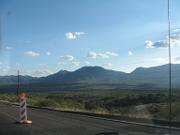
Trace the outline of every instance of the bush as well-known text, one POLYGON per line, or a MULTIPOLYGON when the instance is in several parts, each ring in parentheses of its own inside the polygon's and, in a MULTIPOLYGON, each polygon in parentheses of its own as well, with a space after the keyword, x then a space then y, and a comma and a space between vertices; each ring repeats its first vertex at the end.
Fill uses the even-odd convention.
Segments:
POLYGON ((38 101, 33 105, 40 107, 58 107, 58 103, 57 102, 53 100, 44 99, 39 101, 38 101))
POLYGON ((85 102, 84 105, 86 110, 92 110, 97 109, 97 104, 96 106, 95 102, 85 102))

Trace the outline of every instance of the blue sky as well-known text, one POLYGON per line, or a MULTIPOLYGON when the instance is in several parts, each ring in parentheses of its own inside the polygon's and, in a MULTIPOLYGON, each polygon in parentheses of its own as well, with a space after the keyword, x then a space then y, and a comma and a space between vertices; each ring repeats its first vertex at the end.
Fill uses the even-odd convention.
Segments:
MULTIPOLYGON (((15 74, 18 69, 20 70, 22 74, 27 74, 35 76, 42 76, 56 72, 60 70, 75 70, 83 66, 102 66, 109 69, 117 70, 127 72, 131 72, 136 68, 141 66, 146 67, 161 65, 167 63, 168 58, 167 41, 167 0, 140 0, 136 1, 130 0, 51 0, 0 0, 0 10, 2 21, 2 29, 3 49, 0 55, 0 65, 1 75, 10 74, 15 74)), ((180 37, 180 10, 180 0, 171 0, 171 23, 172 43, 173 63, 180 63, 180 55, 178 55, 180 49, 179 45, 180 37)))

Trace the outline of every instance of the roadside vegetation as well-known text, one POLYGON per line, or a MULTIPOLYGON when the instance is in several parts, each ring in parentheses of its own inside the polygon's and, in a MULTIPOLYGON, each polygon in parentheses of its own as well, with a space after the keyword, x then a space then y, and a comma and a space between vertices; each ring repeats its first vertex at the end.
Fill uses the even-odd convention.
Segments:
MULTIPOLYGON (((140 90, 142 91, 134 90, 101 90, 97 91, 93 90, 88 90, 86 91, 64 91, 53 93, 29 93, 28 98, 28 104, 33 106, 42 107, 46 107, 61 110, 73 111, 88 112, 104 114, 117 115, 122 116, 139 118, 156 119, 162 119, 164 120, 168 118, 169 109, 168 106, 168 98, 167 91, 160 90, 156 91, 146 91, 140 90)), ((173 120, 180 121, 180 92, 175 90, 172 96, 172 102, 173 120)), ((18 97, 14 94, 5 94, 1 93, 0 96, 0 101, 18 102, 18 97)))

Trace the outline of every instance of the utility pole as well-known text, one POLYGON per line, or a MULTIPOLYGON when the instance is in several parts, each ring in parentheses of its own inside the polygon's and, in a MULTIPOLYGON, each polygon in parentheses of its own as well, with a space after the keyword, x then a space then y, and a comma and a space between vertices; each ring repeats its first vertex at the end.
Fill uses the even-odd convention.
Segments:
POLYGON ((18 75, 17 73, 18 77, 17 75, 18 80, 17 85, 17 97, 19 94, 20 82, 20 74, 19 70, 17 71, 18 75))
POLYGON ((168 47, 169 61, 169 125, 170 131, 169 129, 169 134, 171 134, 171 129, 172 123, 171 125, 172 121, 172 82, 171 78, 172 76, 171 69, 172 71, 171 58, 171 28, 170 13, 170 0, 167 0, 168 4, 168 47))
POLYGON ((2 16, 0 16, 0 53, 1 53, 3 48, 2 37, 2 16))

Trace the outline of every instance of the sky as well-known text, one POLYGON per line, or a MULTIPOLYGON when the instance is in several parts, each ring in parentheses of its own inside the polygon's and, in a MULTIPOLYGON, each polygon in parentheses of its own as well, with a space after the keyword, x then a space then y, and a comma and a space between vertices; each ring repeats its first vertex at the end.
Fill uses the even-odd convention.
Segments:
MULTIPOLYGON (((127 72, 131 72, 138 67, 148 67, 161 65, 168 63, 168 43, 167 36, 168 32, 167 13, 167 1, 165 0, 109 0, 0 0, 0 7, 2 48, 0 54, 0 75, 7 75, 16 74, 18 69, 23 74, 35 76, 44 76, 63 70, 73 71, 84 66, 101 66, 105 68, 115 70, 127 72)), ((170 0, 171 35, 172 57, 172 63, 176 64, 180 63, 180 7, 180 0, 170 0)))

